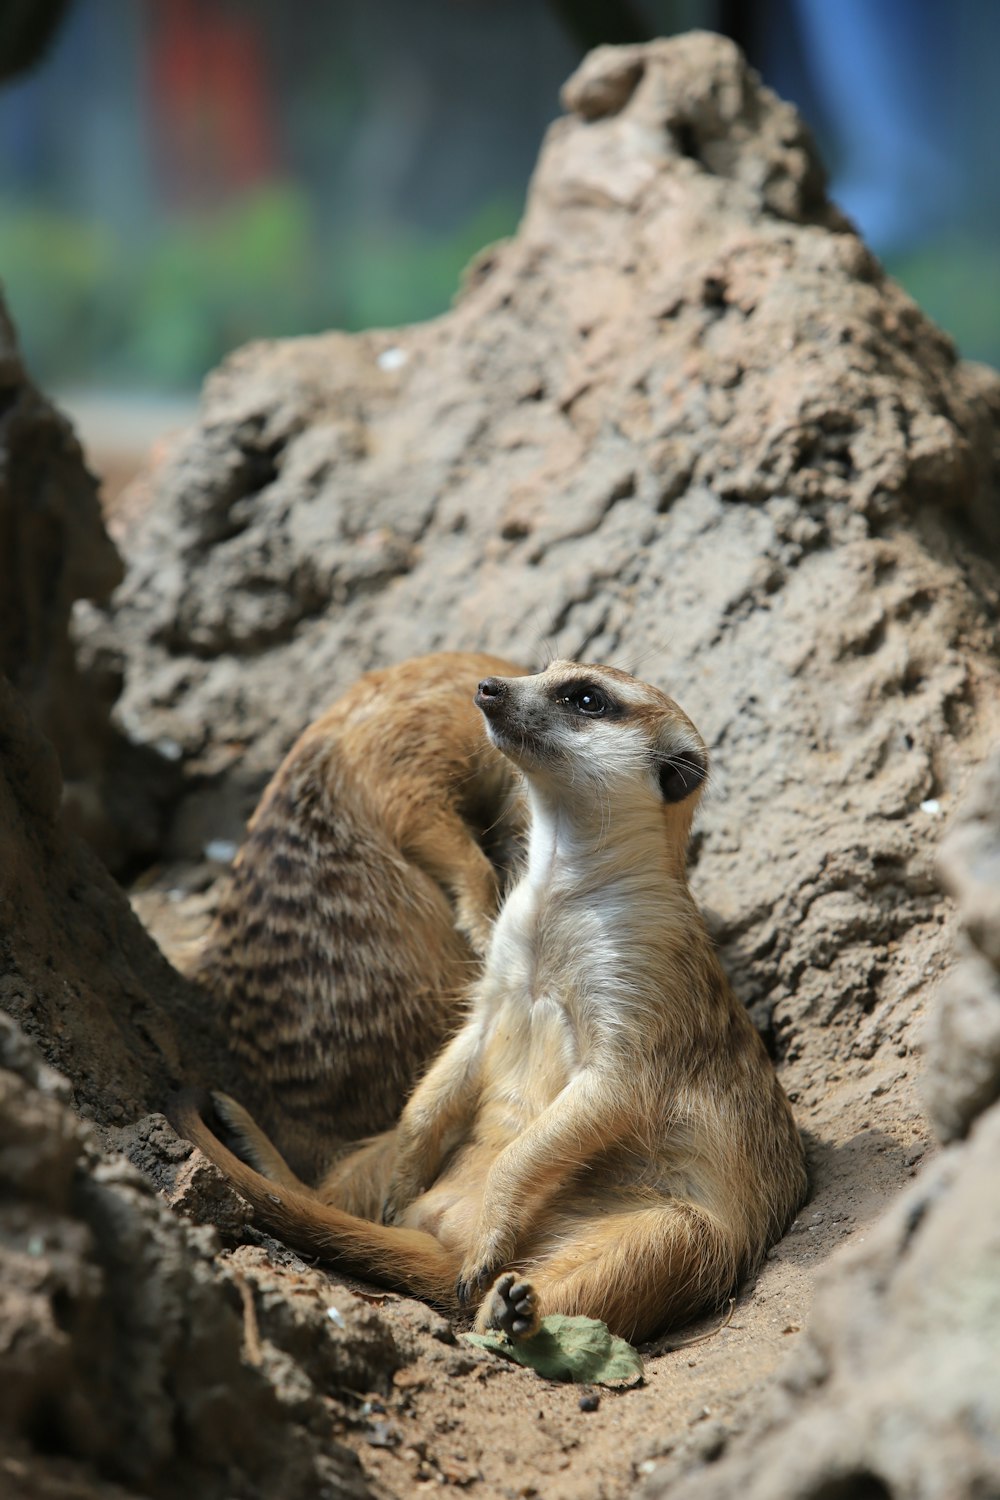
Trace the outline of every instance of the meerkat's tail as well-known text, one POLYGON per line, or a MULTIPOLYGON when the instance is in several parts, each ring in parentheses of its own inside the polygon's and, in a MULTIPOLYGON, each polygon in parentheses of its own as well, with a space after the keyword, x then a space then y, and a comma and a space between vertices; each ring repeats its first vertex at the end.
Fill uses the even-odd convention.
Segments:
MULTIPOLYGON (((230 1139, 235 1145, 240 1159, 270 1180, 300 1192, 311 1194, 310 1186, 297 1176, 276 1147, 247 1110, 229 1095, 213 1090, 209 1098, 215 1114, 225 1126, 230 1139)), ((193 1099, 192 1104, 199 1116, 203 1113, 193 1099)))
POLYGON ((336 1261, 356 1273, 391 1287, 453 1308, 456 1304, 455 1286, 461 1259, 425 1231, 396 1226, 384 1226, 320 1202, 303 1186, 291 1186, 287 1180, 270 1180, 242 1161, 219 1140, 203 1120, 195 1094, 181 1094, 170 1111, 175 1128, 215 1163, 249 1202, 259 1220, 292 1247, 311 1255, 336 1261))

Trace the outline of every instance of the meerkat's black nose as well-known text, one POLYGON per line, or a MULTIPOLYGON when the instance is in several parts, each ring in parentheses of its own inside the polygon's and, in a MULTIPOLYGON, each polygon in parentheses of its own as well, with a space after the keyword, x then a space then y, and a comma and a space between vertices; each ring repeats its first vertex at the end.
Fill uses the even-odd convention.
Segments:
POLYGON ((486 713, 493 708, 499 705, 506 693, 506 686, 501 679, 491 677, 480 681, 475 699, 477 706, 486 713))

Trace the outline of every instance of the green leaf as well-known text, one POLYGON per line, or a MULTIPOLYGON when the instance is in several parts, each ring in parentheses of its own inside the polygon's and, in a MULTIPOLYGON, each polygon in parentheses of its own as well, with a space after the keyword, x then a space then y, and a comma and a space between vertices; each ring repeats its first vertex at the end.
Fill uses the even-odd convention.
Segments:
POLYGON ((461 1335, 469 1342, 532 1368, 541 1376, 548 1379, 592 1384, 617 1385, 638 1383, 643 1377, 643 1364, 638 1352, 625 1340, 611 1334, 605 1322, 581 1316, 550 1315, 542 1319, 538 1332, 529 1339, 512 1340, 500 1331, 461 1335))

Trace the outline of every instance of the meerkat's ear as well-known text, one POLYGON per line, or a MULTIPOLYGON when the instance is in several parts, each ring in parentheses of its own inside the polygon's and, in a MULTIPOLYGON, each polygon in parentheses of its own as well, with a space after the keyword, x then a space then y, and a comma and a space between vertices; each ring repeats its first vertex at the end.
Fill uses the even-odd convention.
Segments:
POLYGON ((657 768, 659 785, 664 801, 669 804, 680 803, 700 789, 707 775, 707 761, 703 751, 689 747, 664 751, 658 761, 657 768))

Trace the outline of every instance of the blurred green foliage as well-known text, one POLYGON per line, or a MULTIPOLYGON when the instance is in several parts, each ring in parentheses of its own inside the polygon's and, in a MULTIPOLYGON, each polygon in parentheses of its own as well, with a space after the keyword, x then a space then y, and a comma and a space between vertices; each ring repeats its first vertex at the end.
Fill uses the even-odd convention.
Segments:
MULTIPOLYGON (((511 195, 488 200, 450 233, 436 234, 407 225, 387 223, 321 232, 306 193, 291 184, 274 184, 202 213, 164 222, 140 254, 106 225, 10 199, 0 200, 0 262, 8 302, 15 315, 29 364, 41 384, 131 386, 172 391, 190 390, 230 351, 251 339, 402 324, 435 316, 449 307, 465 266, 481 247, 514 232, 522 204, 511 195)), ((955 237, 888 262, 887 268, 954 338, 965 356, 996 361, 1000 299, 995 250, 981 240, 955 237)))
POLYGON ((901 283, 922 309, 952 337, 964 357, 981 360, 1000 366, 1000 272, 996 245, 985 239, 966 234, 955 234, 930 243, 907 254, 886 258, 886 270, 901 283))
POLYGON ((306 194, 292 185, 273 184, 206 212, 164 223, 139 254, 104 225, 9 199, 0 201, 0 263, 8 302, 15 314, 29 363, 39 382, 153 386, 165 391, 191 389, 226 354, 249 339, 397 324, 434 316, 449 306, 466 263, 482 245, 513 232, 522 205, 510 196, 487 202, 449 234, 436 235, 392 224, 321 236, 306 194))
POLYGON ((342 301, 338 325, 351 329, 398 325, 432 317, 447 309, 459 287, 462 271, 481 248, 515 232, 522 204, 514 199, 499 197, 483 205, 449 237, 439 237, 409 226, 378 232, 369 227, 352 238, 345 238, 340 244, 337 280, 342 301))

